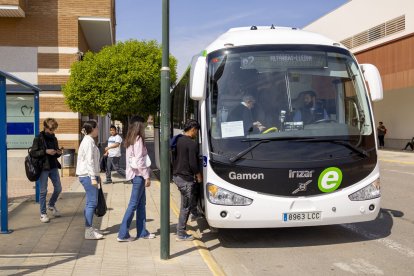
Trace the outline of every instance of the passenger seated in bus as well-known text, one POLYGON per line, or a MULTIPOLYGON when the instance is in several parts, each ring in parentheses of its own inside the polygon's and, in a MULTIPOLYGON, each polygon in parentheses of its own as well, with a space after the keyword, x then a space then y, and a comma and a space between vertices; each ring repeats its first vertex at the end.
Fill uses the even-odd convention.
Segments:
POLYGON ((242 102, 231 111, 228 117, 227 121, 243 121, 244 133, 247 134, 259 133, 263 131, 266 127, 262 125, 259 121, 257 121, 254 115, 254 110, 255 100, 253 96, 249 95, 245 95, 242 99, 242 102))
POLYGON ((256 106, 260 106, 260 109, 256 108, 256 119, 261 122, 268 127, 275 127, 280 130, 281 126, 280 115, 282 111, 286 112, 288 109, 286 95, 287 97, 286 89, 285 78, 284 74, 271 72, 273 73, 262 73, 257 83, 257 96, 255 97, 257 101, 256 106))
POLYGON ((304 91, 299 94, 299 96, 302 100, 302 104, 299 109, 295 111, 293 118, 294 122, 301 122, 301 121, 305 124, 310 124, 322 120, 328 120, 329 117, 327 112, 320 102, 317 101, 315 92, 311 90, 307 90, 309 91, 304 91))

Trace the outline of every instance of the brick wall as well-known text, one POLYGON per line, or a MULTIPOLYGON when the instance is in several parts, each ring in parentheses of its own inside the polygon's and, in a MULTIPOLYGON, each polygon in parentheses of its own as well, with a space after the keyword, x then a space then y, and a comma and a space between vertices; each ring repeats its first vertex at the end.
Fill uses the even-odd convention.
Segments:
MULTIPOLYGON (((5 46, 47 46, 78 47, 78 17, 109 17, 114 21, 114 14, 112 11, 112 0, 91 0, 87 1, 81 0, 27 0, 27 5, 25 9, 26 18, 0 18, 0 45, 5 46)), ((0 4, 12 4, 17 5, 19 0, 0 0, 0 4)))
POLYGON ((72 63, 78 60, 78 55, 76 54, 45 54, 39 53, 38 56, 38 68, 70 68, 72 63))
POLYGON ((58 98, 56 97, 41 97, 39 106, 40 112, 72 112, 68 106, 66 105, 64 101, 65 101, 63 97, 58 98))
POLYGON ((39 75, 38 78, 38 83, 42 85, 59 85, 63 84, 67 82, 69 78, 69 76, 57 76, 43 75, 39 75))
POLYGON ((74 118, 73 113, 65 103, 64 97, 60 96, 50 96, 42 95, 41 91, 39 108, 41 113, 41 117, 39 121, 39 125, 41 130, 43 130, 43 122, 46 117, 52 117, 56 119, 58 123, 58 128, 55 133, 57 134, 59 141, 59 145, 65 148, 70 149, 77 149, 79 146, 79 136, 81 128, 81 123, 80 118, 74 118), (68 112, 68 116, 64 116, 64 112, 68 112), (59 138, 62 135, 67 138, 59 138), (66 137, 69 135, 69 139, 66 137), (57 116, 53 116, 56 114, 57 116))
POLYGON ((28 0, 25 10, 26 17, 22 18, 0 18, 0 45, 5 46, 57 46, 58 36, 57 22, 58 22, 58 0, 44 0, 40 1, 34 0, 28 0))
MULTIPOLYGON (((89 46, 78 21, 78 17, 98 17, 111 18, 113 25, 113 34, 115 34, 115 0, 0 0, 0 4, 19 5, 25 12, 25 18, 8 18, 0 17, 0 46, 25 47, 53 47, 51 48, 43 48, 37 55, 37 85, 62 85, 67 82, 69 77, 65 71, 70 68, 72 63, 78 60, 77 49, 83 52, 88 51, 89 46), (50 71, 45 69, 56 69, 50 71)), ((73 113, 65 104, 61 92, 53 92, 61 95, 47 96, 41 92, 40 103, 40 112, 56 118, 59 123, 59 127, 56 133, 67 139, 59 139, 60 145, 66 148, 79 148, 79 137, 81 120, 73 117, 73 113), (65 114, 60 112, 68 112, 67 119, 65 114)), ((40 125, 42 130, 44 118, 40 118, 40 125)))

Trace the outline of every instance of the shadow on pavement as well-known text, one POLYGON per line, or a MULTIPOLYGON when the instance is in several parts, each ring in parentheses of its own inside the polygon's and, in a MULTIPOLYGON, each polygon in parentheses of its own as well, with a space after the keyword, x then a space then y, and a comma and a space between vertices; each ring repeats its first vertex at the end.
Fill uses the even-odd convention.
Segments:
MULTIPOLYGON (((0 235, 0 260, 1 274, 12 275, 24 275, 42 270, 47 267, 49 269, 54 266, 73 261, 89 255, 93 255, 96 251, 97 241, 84 239, 85 230, 83 213, 85 193, 63 193, 57 202, 57 206, 62 214, 62 217, 55 218, 50 214, 50 223, 41 223, 39 219, 39 205, 32 200, 24 202, 14 209, 9 215, 9 227, 14 231, 10 234, 0 235)), ((101 218, 94 217, 94 226, 99 227, 101 223, 101 218)))

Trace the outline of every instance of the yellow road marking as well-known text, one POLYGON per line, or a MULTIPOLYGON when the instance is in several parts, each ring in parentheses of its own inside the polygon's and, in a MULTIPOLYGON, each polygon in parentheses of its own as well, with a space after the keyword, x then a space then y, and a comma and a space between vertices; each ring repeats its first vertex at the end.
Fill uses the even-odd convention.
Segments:
POLYGON ((410 165, 414 165, 414 162, 408 161, 403 161, 388 159, 378 159, 383 162, 395 163, 406 164, 410 165))
MULTIPOLYGON (((209 268, 212 273, 217 276, 222 276, 226 275, 222 269, 215 260, 213 256, 211 254, 204 242, 201 241, 201 237, 199 236, 197 232, 190 230, 189 231, 195 238, 197 238, 192 241, 195 247, 198 249, 199 253, 209 268)), ((173 199, 171 192, 170 194, 170 207, 177 218, 179 217, 179 209, 174 200, 173 199)), ((157 184, 158 188, 160 188, 160 182, 158 181, 152 181, 157 184)))

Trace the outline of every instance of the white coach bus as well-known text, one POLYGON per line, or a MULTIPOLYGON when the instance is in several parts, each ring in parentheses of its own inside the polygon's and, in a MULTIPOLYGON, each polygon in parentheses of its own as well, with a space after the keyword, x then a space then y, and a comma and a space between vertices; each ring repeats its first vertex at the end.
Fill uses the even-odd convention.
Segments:
POLYGON ((292 227, 337 224, 374 220, 380 211, 380 182, 375 125, 370 101, 382 100, 383 94, 381 81, 377 68, 369 64, 358 64, 353 55, 342 45, 323 36, 294 28, 266 27, 233 28, 220 36, 202 52, 193 58, 191 65, 172 92, 171 126, 173 135, 179 133, 187 119, 197 119, 201 125, 199 141, 203 170, 202 194, 200 205, 210 226, 218 228, 243 228, 292 227))

